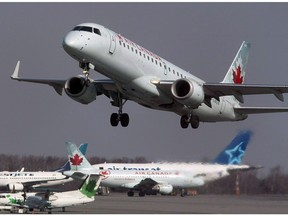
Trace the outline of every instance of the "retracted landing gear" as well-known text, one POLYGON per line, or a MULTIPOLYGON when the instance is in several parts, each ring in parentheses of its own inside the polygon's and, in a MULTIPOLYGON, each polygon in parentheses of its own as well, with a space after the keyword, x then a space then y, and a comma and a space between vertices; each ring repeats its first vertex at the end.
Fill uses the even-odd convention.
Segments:
POLYGON ((119 108, 118 113, 112 113, 110 118, 110 122, 113 127, 114 127, 118 126, 119 122, 121 123, 122 127, 127 127, 129 124, 129 115, 126 113, 122 113, 123 106, 126 102, 128 100, 124 100, 124 103, 122 99, 119 99, 119 108))
POLYGON ((181 127, 183 128, 187 128, 189 125, 190 122, 191 126, 193 129, 197 129, 199 126, 199 120, 198 116, 197 116, 190 114, 189 115, 185 115, 181 117, 180 122, 181 127))

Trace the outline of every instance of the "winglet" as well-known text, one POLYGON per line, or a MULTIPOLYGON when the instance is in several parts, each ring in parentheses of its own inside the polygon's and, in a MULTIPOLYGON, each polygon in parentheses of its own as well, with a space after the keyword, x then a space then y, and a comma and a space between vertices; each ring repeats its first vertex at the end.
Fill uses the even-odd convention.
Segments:
POLYGON ((15 69, 12 75, 11 74, 11 79, 17 79, 20 77, 18 76, 19 74, 20 61, 18 61, 16 65, 15 69))

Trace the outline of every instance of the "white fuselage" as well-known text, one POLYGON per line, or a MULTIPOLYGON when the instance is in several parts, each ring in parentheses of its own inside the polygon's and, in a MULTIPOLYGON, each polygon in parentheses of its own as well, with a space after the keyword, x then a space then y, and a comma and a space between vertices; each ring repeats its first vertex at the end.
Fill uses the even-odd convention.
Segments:
POLYGON ((24 200, 23 193, 17 192, 19 193, 1 193, 0 196, 0 205, 19 204, 17 205, 29 206, 29 208, 59 208, 84 204, 95 201, 94 197, 90 198, 82 194, 79 190, 74 190, 76 191, 70 191, 64 192, 54 193, 49 196, 48 200, 45 194, 46 193, 26 193, 26 201, 24 204, 24 200))
POLYGON ((152 179, 160 184, 171 185, 175 188, 188 188, 202 186, 207 183, 227 176, 229 175, 228 169, 239 168, 247 168, 247 165, 222 165, 216 164, 194 163, 147 163, 135 164, 113 163, 109 163, 105 164, 96 164, 92 166, 101 172, 99 173, 103 175, 101 183, 102 186, 113 187, 119 187, 132 188, 144 179, 152 179))
POLYGON ((35 187, 44 186, 50 186, 62 184, 72 181, 74 179, 68 178, 66 176, 59 172, 14 172, 2 171, 4 172, 0 172, 0 187, 11 187, 10 189, 11 191, 13 186, 16 191, 18 186, 18 190, 22 190, 20 186, 31 186, 35 187))
MULTIPOLYGON (((175 100, 171 95, 170 91, 163 91, 152 83, 162 80, 168 80, 173 81, 184 78, 191 80, 200 86, 205 82, 198 78, 137 44, 114 32, 100 25, 88 23, 90 24, 86 24, 100 30, 101 35, 83 31, 72 31, 67 34, 63 41, 63 47, 67 53, 80 62, 88 62, 92 64, 95 70, 108 77, 114 81, 119 91, 128 98, 142 105, 153 109, 164 110, 174 112, 182 116, 191 113, 191 109, 175 100)), ((211 108, 202 102, 199 107, 193 108, 193 114, 198 116, 200 121, 214 122, 215 121, 232 121, 246 119, 246 115, 239 115, 234 112, 233 107, 238 103, 234 97, 228 96, 224 97, 220 97, 220 101, 213 99, 211 101, 211 108)))

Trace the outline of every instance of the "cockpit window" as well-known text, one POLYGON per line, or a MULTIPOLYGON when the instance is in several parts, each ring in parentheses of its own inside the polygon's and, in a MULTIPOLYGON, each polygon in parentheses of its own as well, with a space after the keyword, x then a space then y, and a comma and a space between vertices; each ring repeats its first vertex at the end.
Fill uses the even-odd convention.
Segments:
POLYGON ((81 26, 77 26, 72 30, 75 31, 85 31, 93 33, 92 32, 92 27, 81 26))
POLYGON ((92 33, 97 33, 95 34, 101 35, 101 33, 99 29, 86 26, 77 26, 72 30, 75 31, 84 31, 92 33))
POLYGON ((95 33, 99 35, 101 35, 101 33, 99 29, 93 28, 94 32, 95 33))

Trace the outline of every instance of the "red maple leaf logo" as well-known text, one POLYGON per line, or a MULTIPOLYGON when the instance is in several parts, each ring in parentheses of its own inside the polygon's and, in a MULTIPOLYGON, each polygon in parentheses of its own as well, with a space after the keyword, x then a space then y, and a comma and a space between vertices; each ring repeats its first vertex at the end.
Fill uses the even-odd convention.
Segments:
POLYGON ((70 162, 73 163, 71 164, 77 166, 81 164, 83 160, 83 158, 79 158, 81 157, 77 154, 76 155, 75 154, 73 158, 70 158, 70 162))
POLYGON ((240 65, 239 65, 236 70, 236 72, 233 70, 232 69, 233 73, 233 78, 234 84, 242 84, 243 82, 243 76, 241 76, 241 69, 240 65))
POLYGON ((102 179, 105 179, 109 177, 110 173, 110 171, 108 170, 104 171, 100 171, 100 175, 102 175, 102 179))

